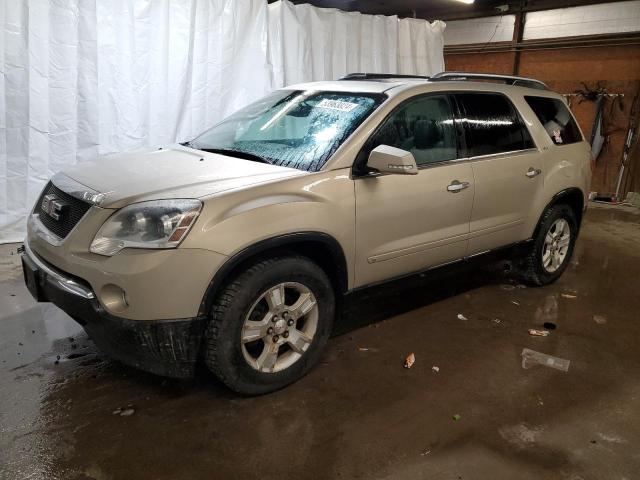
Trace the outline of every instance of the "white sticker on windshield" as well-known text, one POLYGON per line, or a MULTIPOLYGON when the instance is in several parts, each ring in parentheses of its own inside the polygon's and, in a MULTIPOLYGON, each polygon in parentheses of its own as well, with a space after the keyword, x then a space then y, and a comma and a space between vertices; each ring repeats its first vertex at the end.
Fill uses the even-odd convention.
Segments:
POLYGON ((339 100, 324 99, 316 105, 317 107, 324 108, 346 112, 349 112, 358 106, 358 104, 339 100))

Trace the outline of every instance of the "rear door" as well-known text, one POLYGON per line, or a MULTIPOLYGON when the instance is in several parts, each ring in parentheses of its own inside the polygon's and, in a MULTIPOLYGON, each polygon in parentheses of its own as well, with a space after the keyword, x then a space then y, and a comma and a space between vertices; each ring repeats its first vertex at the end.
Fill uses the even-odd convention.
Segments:
POLYGON ((526 239, 530 233, 526 228, 527 219, 533 210, 531 206, 539 190, 543 188, 542 158, 519 114, 507 96, 501 93, 489 92, 460 92, 455 95, 461 114, 460 120, 464 127, 467 151, 474 177, 475 195, 470 224, 469 256, 526 239))
POLYGON ((357 160, 365 163, 371 150, 382 143, 412 152, 419 169, 418 175, 356 175, 354 180, 356 203, 356 287, 377 282, 462 258, 466 254, 469 223, 474 194, 472 170, 469 163, 462 161, 458 144, 458 128, 454 122, 452 100, 447 94, 429 94, 412 98, 399 105, 380 126, 367 143, 357 160))

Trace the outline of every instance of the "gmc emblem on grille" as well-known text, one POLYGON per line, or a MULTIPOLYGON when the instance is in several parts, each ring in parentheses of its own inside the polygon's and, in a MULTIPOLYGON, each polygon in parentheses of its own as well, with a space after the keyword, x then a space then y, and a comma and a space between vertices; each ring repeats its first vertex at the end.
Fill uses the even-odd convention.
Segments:
POLYGON ((61 200, 53 194, 48 194, 44 196, 41 204, 41 208, 44 212, 55 220, 59 221, 68 209, 69 205, 61 200))

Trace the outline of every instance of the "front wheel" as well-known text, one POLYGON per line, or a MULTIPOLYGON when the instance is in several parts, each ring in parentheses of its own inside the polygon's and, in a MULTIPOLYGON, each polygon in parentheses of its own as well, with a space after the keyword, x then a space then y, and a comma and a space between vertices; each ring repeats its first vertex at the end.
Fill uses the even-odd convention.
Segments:
POLYGON ((560 277, 568 265, 573 251, 578 231, 578 226, 574 211, 568 205, 555 205, 547 210, 542 216, 536 236, 533 240, 532 248, 523 260, 522 276, 525 281, 532 285, 540 286, 552 283, 560 277))
POLYGON ((299 379, 317 362, 330 334, 334 315, 334 293, 330 282, 325 272, 308 258, 300 256, 285 256, 258 262, 239 275, 227 285, 214 303, 211 319, 206 331, 205 360, 208 367, 229 387, 236 392, 248 395, 264 394, 279 389, 299 379))

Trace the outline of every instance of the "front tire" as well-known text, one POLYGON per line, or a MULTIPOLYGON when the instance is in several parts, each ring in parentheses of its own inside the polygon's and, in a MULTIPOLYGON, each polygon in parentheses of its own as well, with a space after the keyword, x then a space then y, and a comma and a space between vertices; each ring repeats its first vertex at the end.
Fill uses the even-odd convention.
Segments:
POLYGON ((335 309, 335 301, 332 286, 325 272, 307 257, 293 255, 274 258, 256 263, 241 273, 224 288, 214 303, 210 320, 205 333, 205 361, 209 369, 232 390, 245 395, 259 395, 277 390, 299 379, 316 364, 331 332, 335 309))
POLYGON ((532 248, 523 260, 522 276, 524 281, 530 285, 541 286, 552 283, 560 277, 568 265, 576 242, 578 231, 578 224, 573 209, 567 205, 561 204, 553 206, 546 210, 540 221, 536 236, 533 240, 532 248))

